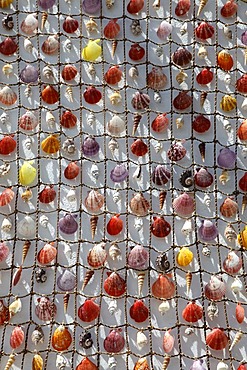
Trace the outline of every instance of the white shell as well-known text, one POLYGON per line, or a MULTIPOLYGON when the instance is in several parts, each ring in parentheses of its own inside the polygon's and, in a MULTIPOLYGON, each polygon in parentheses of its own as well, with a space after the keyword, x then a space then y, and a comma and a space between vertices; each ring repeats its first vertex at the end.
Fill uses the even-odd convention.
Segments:
POLYGON ((166 300, 164 301, 159 305, 158 309, 161 314, 162 315, 166 314, 165 313, 169 311, 170 307, 170 305, 169 301, 166 300))
POLYGON ((187 33, 188 25, 187 27, 187 22, 185 22, 185 24, 184 22, 180 28, 180 34, 183 35, 187 33))
POLYGON ((200 46, 200 47, 197 54, 200 59, 203 59, 207 57, 208 55, 207 48, 206 50, 205 46, 201 45, 203 46, 200 46))
POLYGON ((117 139, 116 141, 113 137, 109 142, 108 145, 109 150, 110 150, 112 155, 114 156, 115 149, 116 151, 119 147, 119 143, 118 145, 117 139))
POLYGON ((27 38, 25 39, 24 40, 24 48, 27 52, 32 53, 33 51, 33 45, 31 41, 29 41, 31 40, 27 38))
POLYGON ((92 177, 96 179, 96 181, 99 177, 100 172, 98 166, 96 164, 92 164, 91 171, 91 173, 92 177))
POLYGON ((227 370, 229 368, 228 365, 221 361, 222 362, 219 362, 217 366, 217 370, 227 370))
POLYGON ((139 72, 137 67, 136 66, 132 66, 129 70, 129 76, 134 79, 138 77, 139 76, 139 72))
POLYGON ((15 297, 15 300, 10 304, 8 308, 9 310, 9 312, 11 317, 15 315, 17 313, 21 311, 22 307, 22 303, 20 299, 21 298, 15 297))
POLYGON ((108 309, 110 314, 113 315, 117 310, 117 300, 111 300, 109 304, 108 305, 108 309))
POLYGON ((1 230, 4 232, 9 233, 12 228, 13 225, 12 224, 11 220, 9 218, 5 217, 2 222, 1 226, 1 230))
POLYGON ((224 78, 224 81, 226 85, 230 85, 232 81, 230 80, 232 79, 230 74, 227 73, 224 78))
POLYGON ((6 124, 10 123, 9 118, 9 117, 8 113, 4 112, 3 112, 0 117, 0 120, 2 124, 6 124))
POLYGON ((207 257, 209 257, 211 254, 211 252, 209 248, 205 246, 204 248, 203 246, 202 253, 203 255, 207 257))
POLYGON ((245 98, 241 106, 242 109, 246 111, 247 111, 247 98, 245 98))
POLYGON ((136 342, 139 349, 141 349, 148 344, 148 339, 145 334, 141 331, 138 331, 137 333, 137 337, 136 342))
POLYGON ((32 138, 28 136, 25 140, 24 143, 25 146, 27 150, 30 150, 32 146, 33 142, 33 139, 32 138))
POLYGON ((10 170, 10 164, 6 162, 0 166, 0 177, 3 176, 5 176, 10 170))
POLYGON ((242 289, 243 291, 243 285, 241 281, 237 276, 232 283, 231 286, 231 290, 234 292, 232 293, 238 294, 242 289))
POLYGON ((88 72, 91 76, 93 78, 97 77, 96 76, 96 70, 93 63, 91 63, 88 68, 88 72))
POLYGON ((65 254, 67 259, 70 260, 72 256, 72 252, 71 248, 69 244, 65 244, 64 247, 64 254, 65 254))
POLYGON ((193 230, 192 225, 192 221, 191 219, 187 219, 184 223, 184 224, 181 230, 182 232, 185 236, 189 236, 192 232, 193 230))
POLYGON ((154 145, 154 149, 156 153, 159 153, 163 148, 163 144, 159 141, 155 141, 154 145))
POLYGON ((120 193, 118 189, 116 189, 113 191, 112 198, 113 196, 113 201, 114 203, 118 203, 121 199, 121 197, 120 193))
POLYGON ((68 86, 65 91, 65 93, 67 97, 69 102, 73 102, 74 100, 72 87, 70 86, 68 86))
POLYGON ((24 95, 28 98, 30 98, 32 94, 32 89, 30 85, 27 85, 27 86, 24 91, 24 95))
POLYGON ((76 202, 77 199, 76 195, 76 191, 74 189, 70 189, 66 196, 67 200, 72 203, 72 202, 76 202))
POLYGON ((116 369, 117 365, 117 360, 114 358, 116 357, 110 356, 108 362, 109 369, 116 369))
POLYGON ((161 103, 162 102, 162 98, 161 94, 157 91, 155 91, 154 94, 154 101, 157 103, 161 103))
POLYGON ((143 221, 140 217, 136 217, 134 220, 134 228, 138 231, 140 231, 143 227, 143 221))
POLYGON ((121 94, 117 91, 116 91, 110 95, 109 98, 112 105, 118 105, 122 102, 122 98, 121 94))
POLYGON ((247 147, 245 146, 244 146, 241 151, 241 153, 243 157, 243 158, 247 158, 247 147))
POLYGON ((5 64, 2 68, 2 70, 3 74, 7 76, 8 77, 12 74, 13 74, 14 69, 12 64, 5 64))
POLYGON ((211 320, 212 320, 216 317, 218 317, 218 311, 219 313, 218 307, 216 303, 212 301, 208 306, 207 308, 207 312, 210 319, 211 320))
POLYGON ((203 201, 204 204, 208 207, 210 207, 211 203, 211 198, 209 194, 205 194, 203 201))
POLYGON ((76 151, 77 150, 74 143, 73 139, 69 139, 71 138, 68 139, 63 142, 62 149, 68 154, 73 155, 76 151))
POLYGON ((109 257, 114 261, 118 259, 121 255, 121 250, 117 243, 115 242, 113 242, 110 247, 109 250, 109 257))
POLYGON ((125 123, 123 119, 119 116, 118 115, 114 115, 110 120, 107 125, 107 128, 110 134, 117 136, 120 136, 125 130, 125 123))
POLYGON ((229 39, 232 39, 233 33, 232 35, 232 30, 225 24, 223 28, 223 32, 225 37, 229 39))
POLYGON ((48 65, 47 65, 43 68, 42 73, 44 76, 45 77, 48 79, 50 79, 54 77, 53 71, 51 67, 48 65))
POLYGON ((179 129, 183 128, 184 124, 184 118, 185 117, 181 116, 177 118, 176 119, 176 123, 177 129, 179 129))
POLYGON ((87 117, 87 122, 91 127, 94 123, 95 125, 96 119, 95 114, 92 112, 91 111, 87 117))
POLYGON ((35 233, 35 221, 31 216, 27 215, 22 219, 22 220, 18 222, 17 229, 19 234, 22 236, 27 238, 33 236, 35 233))
POLYGON ((56 361, 56 368, 58 368, 60 370, 64 370, 68 364, 67 360, 63 355, 59 354, 57 354, 56 361))
POLYGON ((230 121, 226 119, 223 120, 223 125, 224 129, 228 132, 231 132, 232 129, 230 121))
POLYGON ((194 329, 190 327, 187 327, 185 330, 185 335, 190 336, 190 335, 194 334, 194 329))
POLYGON ((72 47, 72 41, 69 39, 68 39, 64 42, 64 46, 67 51, 71 51, 72 47))
POLYGON ((159 57, 161 57, 163 54, 163 47, 161 46, 157 46, 157 47, 155 51, 156 55, 159 57))
POLYGON ((40 225, 45 228, 47 228, 49 222, 49 218, 45 215, 44 214, 40 216, 39 221, 40 225))
POLYGON ((54 115, 52 113, 48 111, 46 114, 46 122, 49 128, 54 128, 54 127, 56 121, 54 115))

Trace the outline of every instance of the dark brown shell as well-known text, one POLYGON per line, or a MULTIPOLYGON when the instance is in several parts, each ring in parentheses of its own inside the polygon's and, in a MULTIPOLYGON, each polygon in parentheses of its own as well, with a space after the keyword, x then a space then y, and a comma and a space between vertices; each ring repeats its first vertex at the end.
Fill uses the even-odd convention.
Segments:
POLYGON ((173 53, 172 58, 173 63, 180 67, 184 67, 189 65, 192 59, 192 54, 186 49, 182 47, 180 47, 173 53))

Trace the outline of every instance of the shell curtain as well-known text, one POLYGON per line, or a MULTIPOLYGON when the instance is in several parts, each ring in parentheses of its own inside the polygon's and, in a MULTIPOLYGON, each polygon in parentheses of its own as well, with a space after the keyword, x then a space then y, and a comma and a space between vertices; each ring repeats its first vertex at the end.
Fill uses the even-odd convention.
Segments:
POLYGON ((147 0, 37 0, 0 0, 0 186, 0 313, 1 369, 67 369, 86 370, 109 369, 152 370, 181 369, 200 370, 247 369, 246 342, 246 269, 247 230, 246 226, 247 184, 246 160, 247 156, 247 30, 246 26, 247 4, 245 0, 147 0))

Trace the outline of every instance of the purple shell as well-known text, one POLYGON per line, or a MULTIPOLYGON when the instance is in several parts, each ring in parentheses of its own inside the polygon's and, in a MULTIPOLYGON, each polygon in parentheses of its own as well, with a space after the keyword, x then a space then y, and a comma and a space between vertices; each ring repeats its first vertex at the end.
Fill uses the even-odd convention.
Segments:
POLYGON ((84 155, 89 157, 97 155, 99 151, 100 147, 98 143, 95 139, 96 138, 90 137, 92 136, 87 136, 84 141, 82 145, 82 151, 84 155))
POLYGON ((122 329, 112 329, 104 341, 104 349, 109 353, 118 353, 123 349, 125 344, 125 340, 121 333, 122 329))
POLYGON ((55 5, 56 0, 39 0, 38 4, 42 9, 47 10, 52 7, 53 7, 54 3, 55 5))
POLYGON ((154 169, 152 175, 152 180, 155 185, 160 186, 165 185, 170 179, 170 171, 166 169, 167 168, 163 165, 157 165, 154 169))
POLYGON ((241 38, 241 42, 245 45, 247 46, 247 29, 246 31, 242 33, 241 38))
POLYGON ((163 41, 166 41, 167 37, 171 34, 172 29, 172 25, 166 21, 162 21, 158 28, 157 32, 157 36, 163 41))
POLYGON ((233 169, 235 166, 236 158, 236 154, 228 148, 222 148, 217 158, 218 165, 226 169, 233 169))
POLYGON ((82 7, 83 11, 90 14, 94 14, 98 12, 100 10, 101 6, 101 0, 83 0, 82 3, 82 7))
POLYGON ((124 164, 118 164, 111 170, 110 177, 113 182, 122 182, 127 178, 128 174, 128 172, 124 164))
POLYGON ((71 291, 75 288, 76 284, 76 277, 72 272, 68 270, 64 270, 61 275, 57 278, 57 285, 61 291, 71 291))
POLYGON ((147 262, 149 258, 149 254, 148 252, 143 246, 137 245, 131 250, 128 256, 128 264, 130 268, 137 269, 145 269, 147 266, 147 262))
POLYGON ((20 72, 20 79, 25 83, 35 83, 38 81, 39 73, 38 71, 33 65, 27 64, 24 69, 20 72))
POLYGON ((196 360, 194 361, 192 367, 191 365, 190 370, 206 370, 204 366, 202 366, 202 365, 204 361, 201 359, 200 360, 196 360))
POLYGON ((61 232, 68 235, 72 234, 76 232, 78 228, 78 224, 75 220, 75 217, 76 219, 77 215, 66 214, 64 217, 59 220, 59 228, 61 232))
POLYGON ((198 234, 201 241, 208 242, 213 240, 217 237, 218 233, 218 230, 214 224, 209 220, 203 220, 201 225, 198 231, 198 234))

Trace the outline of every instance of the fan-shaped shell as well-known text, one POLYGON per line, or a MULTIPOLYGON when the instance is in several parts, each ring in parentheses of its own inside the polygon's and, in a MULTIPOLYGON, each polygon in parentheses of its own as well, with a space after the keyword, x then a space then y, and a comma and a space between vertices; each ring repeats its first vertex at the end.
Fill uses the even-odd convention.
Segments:
POLYGON ((76 276, 70 270, 66 269, 64 269, 61 274, 60 273, 57 279, 57 284, 58 288, 64 292, 66 292, 73 291, 76 285, 76 276))
POLYGON ((42 50, 44 54, 51 55, 55 54, 58 51, 60 43, 59 44, 58 36, 56 35, 51 35, 47 37, 47 38, 43 43, 41 47, 42 50))
POLYGON ((237 92, 238 91, 242 93, 245 94, 247 93, 247 74, 245 74, 239 78, 236 83, 237 92))
POLYGON ((71 34, 77 31, 77 30, 79 26, 79 22, 75 19, 70 16, 67 16, 63 23, 63 30, 67 33, 71 34))
POLYGON ((245 119, 241 124, 238 129, 237 134, 237 135, 239 139, 240 140, 244 142, 247 142, 247 119, 245 119))
POLYGON ((65 81, 71 81, 77 76, 78 72, 77 68, 73 65, 72 64, 68 64, 64 66, 61 73, 62 77, 64 80, 65 81))
POLYGON ((163 338, 163 348, 166 353, 170 353, 173 349, 174 348, 175 338, 170 334, 171 330, 172 329, 170 329, 166 331, 163 338))
POLYGON ((104 28, 104 36, 108 39, 114 39, 119 35, 120 31, 120 25, 116 22, 119 20, 115 19, 111 19, 104 28))
POLYGON ((220 104, 220 108, 225 112, 229 112, 235 109, 236 109, 237 105, 237 101, 235 97, 228 95, 224 95, 221 100, 220 104))
POLYGON ((152 285, 152 293, 154 297, 158 298, 169 299, 173 297, 175 293, 175 284, 171 278, 167 275, 164 275, 160 274, 157 279, 152 285))
POLYGON ((20 74, 20 78, 22 82, 29 84, 35 83, 37 82, 39 77, 39 73, 36 67, 30 64, 28 64, 21 70, 20 74))
POLYGON ((104 204, 104 196, 96 190, 91 190, 90 192, 89 190, 87 197, 86 197, 84 202, 87 209, 88 210, 94 213, 100 211, 104 204))
POLYGON ((107 254, 105 250, 105 243, 101 243, 96 245, 89 251, 87 258, 87 260, 89 265, 94 268, 98 268, 104 265, 105 262, 107 257, 107 254))
POLYGON ((131 319, 138 323, 141 323, 147 320, 149 313, 149 311, 142 300, 138 299, 139 300, 136 300, 130 308, 130 311, 129 311, 131 319))
POLYGON ((57 351, 61 352, 67 350, 70 346, 72 342, 72 337, 68 329, 62 325, 60 325, 55 331, 52 336, 52 347, 57 351))
POLYGON ((205 40, 213 37, 215 31, 213 26, 204 21, 203 21, 196 27, 195 31, 196 37, 202 40, 205 40))
POLYGON ((228 218, 235 217, 238 211, 238 204, 229 197, 226 197, 220 207, 220 211, 223 216, 228 218))
POLYGON ((38 298, 37 303, 38 303, 36 307, 35 308, 35 313, 40 320, 45 321, 49 321, 56 316, 57 310, 57 309, 56 305, 52 302, 50 300, 48 297, 40 297, 42 298, 38 298))
POLYGON ((139 110, 143 110, 149 107, 150 101, 150 97, 146 94, 138 91, 134 94, 132 99, 131 102, 134 109, 139 110))
POLYGON ((127 6, 127 11, 131 14, 136 14, 138 13, 143 9, 144 5, 144 0, 130 0, 127 6))
POLYGON ((184 67, 188 66, 191 62, 192 58, 192 54, 186 49, 182 47, 180 47, 173 53, 172 58, 172 60, 174 64, 180 67, 184 67))
POLYGON ((227 0, 227 1, 223 6, 220 12, 223 17, 228 18, 232 17, 236 15, 238 9, 238 5, 236 4, 235 0, 227 0))
POLYGON ((119 328, 115 328, 117 329, 112 329, 108 335, 105 339, 103 343, 104 347, 105 350, 110 353, 119 353, 123 349, 125 344, 125 340, 121 333, 123 329, 119 328))
POLYGON ((174 98, 173 103, 174 108, 178 110, 184 110, 190 107, 192 103, 192 97, 188 95, 187 91, 180 91, 178 95, 174 98))
POLYGON ((48 204, 54 201, 56 197, 56 192, 54 188, 53 189, 53 185, 48 185, 50 186, 47 186, 40 192, 38 197, 40 202, 43 203, 48 204))
POLYGON ((197 83, 201 85, 205 85, 211 83, 214 77, 214 74, 211 70, 210 72, 210 67, 206 67, 202 69, 196 77, 196 79, 197 83))
POLYGON ((99 370, 99 368, 89 359, 85 357, 84 357, 81 362, 80 362, 76 368, 76 370, 99 370))
POLYGON ((133 43, 135 44, 132 44, 130 49, 129 52, 129 56, 131 60, 135 61, 139 61, 143 58, 145 54, 145 50, 142 46, 137 43, 133 43))
POLYGON ((0 43, 0 53, 6 56, 10 56, 14 54, 17 51, 18 47, 17 43, 15 38, 7 37, 0 43))
POLYGON ((192 323, 196 322, 201 319, 202 319, 203 315, 203 308, 195 303, 195 301, 191 301, 193 302, 189 302, 182 312, 182 316, 184 320, 190 323, 192 323))
POLYGON ((76 217, 76 215, 67 214, 59 220, 59 228, 61 232, 68 235, 72 234, 76 232, 78 228, 78 224, 75 219, 76 217))
POLYGON ((130 268, 137 269, 144 269, 147 267, 147 263, 149 258, 149 253, 143 246, 137 245, 132 248, 128 256, 128 264, 130 268))
POLYGON ((100 314, 100 306, 96 303, 94 302, 94 298, 90 299, 87 299, 78 309, 78 315, 81 320, 85 322, 90 322, 98 318, 100 314))
POLYGON ((77 123, 77 117, 70 111, 64 111, 62 115, 60 120, 61 126, 62 126, 69 129, 75 127, 77 123))
POLYGON ((187 151, 186 150, 181 142, 174 142, 176 143, 172 144, 170 148, 168 149, 167 154, 168 158, 172 161, 178 161, 184 158, 186 154, 187 151))
POLYGON ((14 328, 10 336, 10 345, 12 349, 16 349, 21 346, 24 341, 25 337, 23 329, 20 327, 18 326, 14 328))
POLYGON ((88 104, 96 104, 101 100, 102 96, 101 92, 93 86, 88 86, 83 95, 85 100, 88 104))
POLYGON ((0 207, 4 206, 8 204, 13 200, 15 195, 14 191, 10 188, 7 188, 9 189, 5 189, 1 194, 0 192, 0 207))
POLYGON ((3 155, 7 155, 11 153, 16 149, 16 144, 17 146, 15 139, 12 137, 15 135, 7 135, 2 139, 0 141, 0 154, 3 155))
POLYGON ((150 204, 148 200, 144 197, 142 193, 138 193, 134 195, 130 201, 130 208, 133 214, 137 216, 146 216, 148 213, 150 209, 150 204))
POLYGON ((114 115, 110 120, 107 125, 107 128, 110 134, 113 135, 118 136, 122 134, 125 130, 125 122, 120 116, 116 115, 114 115))
POLYGON ((223 267, 226 272, 231 274, 235 274, 239 272, 242 267, 242 260, 235 251, 230 251, 227 256, 224 260, 223 263, 223 267))
POLYGON ((157 116, 156 117, 152 122, 151 125, 152 130, 157 133, 162 133, 166 131, 168 127, 169 123, 169 120, 166 113, 162 113, 157 116))
POLYGON ((119 297, 123 295, 125 293, 126 289, 126 283, 124 279, 116 272, 107 272, 108 277, 105 279, 104 284, 104 289, 109 296, 114 297, 119 297))
POLYGON ((65 178, 69 180, 75 179, 79 174, 80 172, 80 168, 77 164, 76 162, 70 162, 66 168, 65 167, 64 174, 65 178))
POLYGON ((157 34, 158 38, 162 40, 162 41, 166 41, 167 37, 171 34, 172 30, 172 25, 168 22, 165 20, 163 20, 160 24, 157 30, 157 34))
POLYGON ((214 179, 211 173, 205 168, 199 168, 195 170, 197 171, 196 172, 194 178, 195 184, 199 187, 203 188, 207 188, 207 187, 211 186, 214 180, 214 179))
POLYGON ((2 325, 6 322, 8 322, 9 318, 9 311, 7 307, 5 306, 4 301, 0 299, 0 325, 2 325))
POLYGON ((217 158, 217 162, 219 166, 224 168, 227 169, 231 169, 235 167, 236 159, 236 153, 228 148, 221 148, 219 154, 217 158))
POLYGON ((214 224, 213 225, 212 221, 206 219, 204 220, 203 220, 202 224, 198 230, 198 234, 200 239, 205 242, 209 242, 215 239, 218 235, 218 230, 214 224))
POLYGON ((54 104, 58 102, 59 100, 59 94, 57 90, 52 86, 46 86, 43 90, 41 94, 43 101, 48 104, 54 104))
POLYGON ((191 217, 193 213, 195 208, 195 204, 194 200, 189 194, 185 193, 184 193, 175 198, 173 202, 173 207, 174 211, 178 216, 183 217, 191 217))
POLYGON ((49 243, 46 243, 44 247, 38 252, 37 259, 40 264, 45 265, 46 265, 54 261, 57 255, 57 248, 55 247, 53 242, 49 243))
POLYGON ((141 358, 136 362, 133 370, 150 370, 150 367, 149 367, 147 359, 144 357, 142 358, 141 358))
POLYGON ((15 104, 17 100, 17 95, 10 87, 6 86, 4 86, 0 91, 0 102, 4 105, 9 106, 15 104))
POLYGON ((148 151, 148 147, 146 143, 141 139, 137 139, 132 143, 130 148, 132 153, 137 156, 142 156, 146 155, 148 151))
POLYGON ((83 0, 82 3, 82 7, 83 11, 89 14, 94 14, 98 12, 101 8, 102 7, 102 3, 101 0, 83 0))
POLYGON ((229 341, 227 336, 222 328, 213 328, 210 333, 207 334, 206 339, 206 344, 212 349, 217 350, 221 350, 225 348, 227 346, 228 342, 229 341))
POLYGON ((225 283, 216 276, 212 276, 209 282, 206 284, 204 292, 205 292, 205 296, 210 300, 214 301, 221 300, 225 294, 226 292, 226 287, 225 283))
POLYGON ((151 231, 153 235, 160 238, 164 238, 170 234, 171 230, 171 225, 165 220, 163 216, 159 217, 154 216, 153 219, 153 221, 151 227, 151 231))
POLYGON ((197 115, 199 116, 196 116, 192 124, 193 129, 198 133, 203 133, 207 132, 210 128, 211 127, 211 123, 209 119, 206 117, 202 115, 197 115))
POLYGON ((20 27, 21 31, 28 35, 33 35, 37 29, 38 27, 38 22, 37 15, 35 14, 28 14, 24 20, 21 23, 20 27))
POLYGON ((147 86, 155 90, 163 90, 167 83, 167 78, 165 74, 162 71, 161 67, 152 67, 152 69, 149 73, 147 77, 147 86))
POLYGON ((83 142, 82 147, 82 151, 85 156, 90 157, 94 156, 98 154, 100 149, 99 145, 95 138, 90 136, 86 136, 83 142))
POLYGON ((194 257, 193 253, 190 249, 186 247, 182 247, 178 253, 177 256, 177 262, 179 266, 184 267, 189 265, 192 261, 194 257))
POLYGON ((191 5, 191 1, 189 0, 179 0, 177 6, 176 4, 175 13, 177 16, 184 16, 190 9, 191 5))
POLYGON ((48 154, 53 154, 59 151, 60 147, 60 142, 58 139, 56 134, 54 135, 53 136, 52 134, 47 137, 41 142, 41 147, 44 152, 48 154))
POLYGON ((0 0, 0 8, 5 8, 9 6, 13 1, 14 0, 0 0))
POLYGON ((110 173, 110 177, 112 181, 117 183, 122 182, 128 177, 128 171, 125 166, 124 164, 118 164, 112 169, 110 173))
POLYGON ((106 82, 107 83, 113 85, 117 84, 121 81, 123 74, 118 65, 116 66, 111 66, 106 73, 105 72, 104 78, 106 82))
POLYGON ((123 229, 123 221, 119 218, 120 216, 120 214, 118 214, 116 215, 111 217, 111 218, 107 224, 107 230, 108 234, 113 235, 111 236, 118 235, 123 229))
POLYGON ((19 120, 19 127, 23 129, 23 130, 30 131, 34 129, 38 124, 38 119, 34 113, 30 111, 28 111, 22 115, 19 120))
POLYGON ((217 63, 220 68, 225 71, 230 71, 233 66, 234 62, 232 57, 228 51, 226 50, 221 50, 217 55, 217 63))
MULTIPOLYGON (((0 245, 0 262, 1 262, 5 261, 9 254, 9 249, 7 245, 3 242, 1 242, 0 245)), ((1 312, 1 299, 0 301, 0 314, 1 312)), ((1 317, 0 319, 0 326, 1 324, 1 317)))
POLYGON ((245 173, 240 179, 238 184, 240 189, 245 192, 247 191, 247 173, 245 173))

